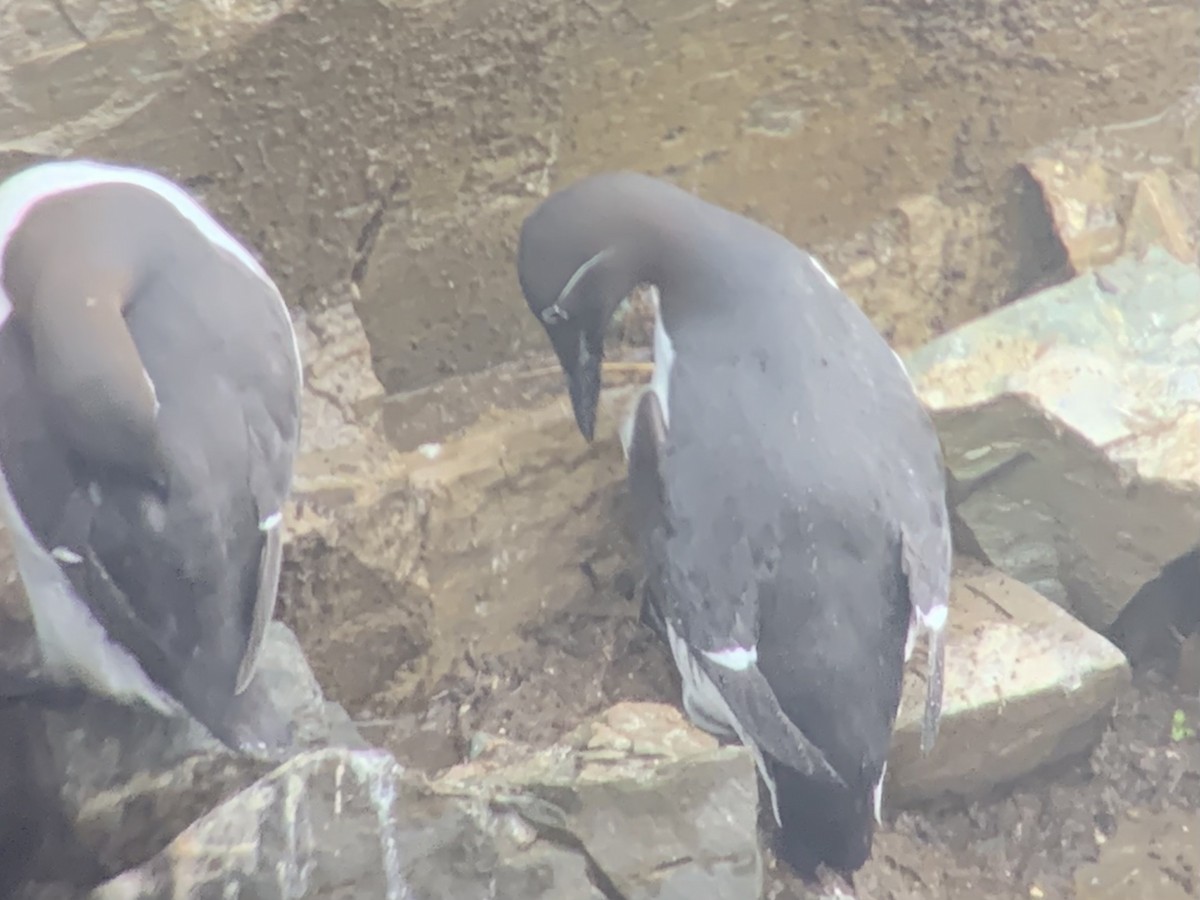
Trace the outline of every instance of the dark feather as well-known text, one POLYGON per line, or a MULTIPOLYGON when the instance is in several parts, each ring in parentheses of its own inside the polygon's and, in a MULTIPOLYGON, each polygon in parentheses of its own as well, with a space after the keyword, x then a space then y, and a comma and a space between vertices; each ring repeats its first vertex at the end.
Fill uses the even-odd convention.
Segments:
POLYGON ((161 403, 157 424, 169 465, 169 488, 165 495, 125 473, 69 453, 29 388, 30 344, 20 325, 11 319, 0 332, 0 455, 17 507, 43 548, 67 547, 82 561, 61 566, 111 638, 131 652, 150 678, 221 738, 229 737, 222 723, 244 658, 260 600, 260 569, 266 540, 259 521, 280 510, 288 491, 299 416, 299 387, 290 321, 273 289, 242 264, 197 235, 191 225, 175 216, 164 229, 162 252, 142 275, 124 316, 161 403))

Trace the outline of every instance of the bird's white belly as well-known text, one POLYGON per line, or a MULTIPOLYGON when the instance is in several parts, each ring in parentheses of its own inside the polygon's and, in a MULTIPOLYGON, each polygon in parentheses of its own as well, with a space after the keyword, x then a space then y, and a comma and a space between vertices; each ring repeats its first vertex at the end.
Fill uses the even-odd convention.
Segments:
POLYGON ((683 705, 688 716, 698 727, 718 736, 733 736, 738 733, 735 724, 735 717, 716 686, 699 665, 686 644, 668 620, 667 624, 668 642, 677 668, 681 677, 683 705))
POLYGON ((675 357, 674 346, 667 332, 662 319, 659 293, 657 287, 651 286, 647 289, 655 311, 654 346, 654 367, 650 382, 637 392, 627 414, 621 422, 619 429, 619 435, 626 459, 628 460, 639 403, 645 391, 652 390, 657 396, 665 426, 669 428, 670 414, 669 388, 671 371, 675 357))
POLYGON ((41 547, 20 516, 5 479, 0 475, 0 502, 28 597, 44 665, 56 677, 78 680, 91 689, 125 702, 141 700, 166 716, 179 712, 179 706, 148 677, 140 665, 128 651, 110 640, 100 624, 77 594, 53 557, 41 547))

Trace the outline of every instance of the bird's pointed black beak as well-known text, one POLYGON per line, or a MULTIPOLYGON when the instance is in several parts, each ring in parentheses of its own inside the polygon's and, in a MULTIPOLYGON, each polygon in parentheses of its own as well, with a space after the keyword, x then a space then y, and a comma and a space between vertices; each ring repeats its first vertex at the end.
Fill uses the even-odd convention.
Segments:
POLYGON ((593 441, 595 423, 601 386, 601 371, 603 356, 602 342, 591 339, 586 330, 578 327, 560 327, 550 330, 551 340, 567 379, 569 393, 577 426, 587 442, 593 441))

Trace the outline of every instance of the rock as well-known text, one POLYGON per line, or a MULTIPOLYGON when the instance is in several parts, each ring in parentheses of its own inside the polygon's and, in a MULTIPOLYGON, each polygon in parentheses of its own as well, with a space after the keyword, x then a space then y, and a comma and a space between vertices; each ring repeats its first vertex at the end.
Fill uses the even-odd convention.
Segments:
POLYGON ((922 757, 919 748, 925 683, 909 668, 889 762, 887 803, 901 806, 945 796, 976 797, 1054 763, 1090 750, 1104 731, 1114 701, 1130 684, 1130 670, 1123 653, 1105 639, 1029 588, 994 569, 962 559, 953 579, 946 653, 945 695, 940 736, 929 756, 922 757))
POLYGON ((875 325, 899 351, 923 344, 930 336, 984 314, 1012 294, 1015 285, 1027 277, 1028 262, 1005 249, 1008 243, 1004 218, 988 204, 962 199, 949 204, 935 194, 903 195, 888 213, 852 237, 821 241, 810 248, 843 289, 860 305, 875 325))
POLYGON ((1184 900, 1195 897, 1200 876, 1200 843, 1196 818, 1175 808, 1155 815, 1133 809, 1119 824, 1115 833, 1102 846, 1095 862, 1082 866, 1075 874, 1075 897, 1079 900, 1184 900))
POLYGON ((1196 252, 1191 239, 1188 220, 1176 200, 1169 176, 1162 169, 1156 169, 1139 180, 1131 209, 1125 224, 1124 253, 1144 254, 1153 243, 1160 245, 1182 262, 1195 264, 1196 252))
MULTIPOLYGON (((598 523, 612 523, 623 474, 623 458, 614 431, 591 446, 581 439, 566 408, 559 372, 550 370, 536 379, 491 372, 469 380, 471 394, 489 397, 496 380, 542 385, 538 399, 498 412, 488 409, 450 434, 441 417, 453 404, 428 395, 417 398, 412 426, 426 436, 409 451, 401 453, 378 441, 307 454, 298 463, 296 484, 288 514, 289 542, 281 592, 281 617, 295 629, 323 686, 354 711, 382 717, 396 714, 404 703, 428 694, 469 648, 473 654, 490 657, 523 644, 523 628, 561 609, 589 585, 579 564, 602 554, 613 554, 620 531, 598 523)), ((389 443, 405 443, 404 434, 389 435, 389 443)))
POLYGON ((1060 157, 1036 157, 1024 163, 1024 167, 1042 190, 1044 202, 1058 238, 1065 250, 1074 274, 1111 262, 1121 250, 1122 230, 1117 216, 1115 195, 1109 184, 1109 174, 1098 160, 1085 158, 1081 160, 1065 154, 1060 157))
POLYGON ((352 303, 348 299, 338 303, 330 303, 315 311, 296 316, 295 330, 304 366, 304 390, 300 453, 323 453, 372 439, 379 423, 378 410, 384 391, 372 369, 370 343, 352 303))
MULTIPOLYGON (((0 766, 21 772, 40 838, 26 875, 36 880, 93 883, 100 875, 111 875, 149 859, 195 819, 270 770, 273 764, 268 758, 235 755, 194 722, 168 719, 148 710, 116 704, 91 695, 77 708, 60 711, 21 706, 3 712, 3 732, 19 736, 0 766)), ((246 692, 254 696, 253 714, 275 716, 290 724, 288 753, 333 743, 364 746, 343 709, 325 701, 290 630, 277 621, 270 626, 254 682, 246 692)), ((11 851, 0 847, 0 859, 11 851)))
POLYGON ((247 2, 196 5, 178 0, 152 0, 148 3, 113 0, 101 3, 39 4, 17 0, 0 10, 0 148, 0 153, 51 155, 69 153, 84 142, 117 129, 186 74, 189 65, 209 53, 220 52, 253 35, 256 30, 297 6, 294 0, 251 0, 247 2))
POLYGON ((1168 563, 1193 549, 1200 538, 1200 355, 1200 321, 1194 299, 1200 295, 1200 273, 1155 246, 1142 261, 1128 258, 1013 304, 931 342, 906 358, 909 370, 939 429, 953 483, 951 500, 965 540, 975 545, 984 559, 1063 606, 1096 630, 1107 630, 1133 596, 1168 563))
MULTIPOLYGON (((950 3, 878 2, 861 14, 834 0, 816 1, 809 22, 787 17, 777 0, 666 3, 650 0, 572 8, 533 0, 497 0, 482 10, 466 0, 359 4, 350 12, 338 0, 147 0, 7 0, 0 11, 0 175, 36 154, 96 155, 155 167, 195 187, 263 256, 290 300, 310 310, 356 283, 379 377, 391 392, 429 385, 448 374, 471 373, 543 348, 544 337, 515 294, 510 255, 522 215, 553 186, 600 168, 626 167, 668 175, 709 197, 747 210, 804 243, 856 231, 902 196, 940 190, 946 200, 997 203, 1012 158, 1061 131, 1144 116, 1147 96, 1166 104, 1193 81, 1197 13, 1190 0, 1164 0, 1149 17, 1141 4, 1095 0, 1105 27, 1081 27, 1078 3, 1052 0, 1032 14, 982 4, 965 16, 950 3), (808 178, 782 178, 803 159, 808 178)), ((955 267, 999 254, 991 244, 973 256, 964 246, 955 267)), ((955 298, 968 307, 967 286, 955 298)))
POLYGON ((617 358, 622 347, 652 348, 655 319, 655 309, 652 289, 646 286, 638 286, 615 311, 606 341, 606 355, 617 358))
POLYGON ((505 741, 494 742, 475 761, 455 767, 430 785, 404 771, 391 756, 380 751, 333 749, 312 751, 293 758, 200 817, 151 860, 104 883, 91 893, 92 900, 118 900, 238 892, 264 900, 338 897, 489 898, 496 900, 586 900, 712 897, 742 900, 761 895, 761 864, 757 847, 756 777, 751 756, 740 747, 719 748, 713 738, 688 726, 676 709, 653 704, 622 704, 607 711, 556 746, 539 752, 505 741))
POLYGON ((153 859, 100 885, 89 895, 92 900, 134 900, 173 896, 251 896, 259 900, 304 900, 308 898, 376 898, 426 900, 457 898, 603 900, 604 894, 589 881, 586 861, 576 850, 539 837, 516 813, 492 809, 487 802, 435 795, 405 773, 386 752, 329 749, 299 755, 200 818, 153 859))
POLYGON ((757 841, 757 778, 751 754, 740 746, 719 746, 716 740, 687 723, 677 708, 655 703, 620 703, 582 726, 554 747, 529 755, 505 741, 495 742, 475 759, 447 771, 434 784, 438 791, 454 796, 487 796, 522 814, 540 834, 580 846, 621 900, 689 900, 694 897, 735 900, 761 896, 762 864, 757 841))
MULTIPOLYGON (((27 881, 36 866, 38 853, 49 832, 64 833, 69 827, 57 807, 44 805, 36 780, 30 776, 37 770, 37 760, 33 753, 30 737, 23 729, 14 726, 14 716, 0 712, 0 808, 6 813, 0 819, 0 898, 7 900, 27 881)), ((72 861, 59 859, 60 866, 70 866, 72 861)))

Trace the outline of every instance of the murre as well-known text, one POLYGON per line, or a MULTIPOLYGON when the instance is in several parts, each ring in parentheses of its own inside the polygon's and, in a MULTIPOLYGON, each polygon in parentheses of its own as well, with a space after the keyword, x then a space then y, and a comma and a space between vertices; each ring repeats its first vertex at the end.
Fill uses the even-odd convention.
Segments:
POLYGON ((772 230, 652 177, 610 172, 585 179, 551 195, 524 221, 518 251, 518 278, 531 310, 542 321, 564 371, 578 428, 591 441, 600 389, 605 327, 619 304, 638 285, 651 285, 657 297, 653 375, 623 432, 635 531, 647 571, 646 602, 680 670, 685 711, 696 724, 714 733, 736 737, 754 752, 778 824, 780 854, 805 875, 822 863, 850 878, 870 855, 905 662, 919 632, 927 638, 928 662, 922 745, 931 747, 940 719, 951 546, 941 451, 937 436, 897 354, 814 258, 772 230))
POLYGON ((144 703, 168 717, 188 713, 228 745, 238 744, 229 724, 229 708, 252 680, 265 631, 273 615, 280 572, 283 504, 289 493, 299 432, 302 371, 292 322, 276 285, 253 256, 182 188, 148 171, 87 161, 39 163, 0 183, 0 504, 13 540, 49 682, 4 678, 7 693, 32 699, 72 683, 128 704, 144 703))

